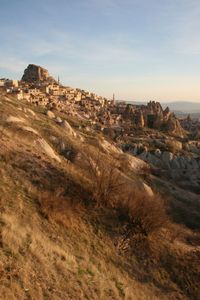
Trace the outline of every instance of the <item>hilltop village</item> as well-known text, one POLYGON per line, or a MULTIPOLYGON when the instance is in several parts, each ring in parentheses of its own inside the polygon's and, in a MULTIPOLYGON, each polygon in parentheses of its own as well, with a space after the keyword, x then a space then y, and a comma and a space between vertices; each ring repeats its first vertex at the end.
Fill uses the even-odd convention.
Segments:
MULTIPOLYGON (((48 70, 36 65, 30 64, 25 70, 23 75, 20 81, 5 79, 0 79, 0 87, 6 94, 11 95, 19 100, 25 100, 34 105, 44 107, 49 118, 55 119, 56 110, 70 117, 74 117, 84 123, 87 130, 103 133, 107 137, 112 139, 123 151, 127 151, 147 162, 157 167, 172 169, 198 169, 200 163, 199 159, 200 151, 200 122, 192 120, 189 115, 186 119, 179 120, 169 108, 163 109, 159 102, 151 101, 144 105, 140 105, 128 104, 124 102, 115 101, 114 97, 110 100, 92 93, 76 88, 67 87, 60 84, 59 79, 57 81, 49 74, 48 70)), ((57 117, 57 123, 62 123, 61 119, 57 117)))
POLYGON ((139 128, 147 127, 157 129, 162 129, 183 136, 185 131, 182 129, 178 120, 173 113, 171 113, 168 107, 164 110, 163 110, 159 102, 151 101, 146 105, 137 105, 127 104, 124 102, 115 102, 115 99, 110 100, 92 93, 76 88, 66 87, 62 85, 52 77, 50 76, 48 71, 42 67, 30 64, 24 72, 21 81, 4 79, 0 79, 0 87, 5 89, 8 94, 11 94, 16 96, 18 100, 26 100, 33 104, 43 106, 50 110, 57 110, 65 113, 74 116, 87 120, 97 129, 103 130, 107 127, 116 131, 123 131, 126 124, 133 125, 139 128))

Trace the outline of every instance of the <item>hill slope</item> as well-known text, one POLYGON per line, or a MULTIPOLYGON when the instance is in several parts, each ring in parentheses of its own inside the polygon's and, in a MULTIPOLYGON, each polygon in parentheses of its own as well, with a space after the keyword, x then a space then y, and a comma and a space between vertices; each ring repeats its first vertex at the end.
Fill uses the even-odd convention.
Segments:
MULTIPOLYGON (((173 224, 170 220, 147 236, 140 232, 127 240, 124 233, 130 218, 127 205, 115 201, 116 194, 122 198, 129 186, 140 193, 141 198, 150 197, 158 191, 148 186, 144 179, 150 171, 148 165, 138 159, 125 154, 112 143, 101 135, 84 130, 84 124, 75 119, 70 119, 60 113, 55 115, 63 120, 51 118, 43 108, 31 106, 22 101, 16 101, 14 97, 8 97, 2 94, 0 100, 0 134, 1 138, 0 157, 0 272, 0 299, 13 299, 196 299, 199 292, 199 268, 197 262, 199 258, 199 235, 182 225, 173 224), (109 166, 115 165, 114 170, 110 168, 109 178, 114 178, 119 186, 122 180, 126 187, 120 189, 112 183, 112 203, 103 203, 102 198, 107 199, 105 195, 97 196, 98 178, 93 170, 107 175, 105 169, 101 169, 102 162, 109 166), (123 241, 127 242, 125 249, 123 241)), ((158 225, 155 221, 151 219, 149 224, 158 225)))

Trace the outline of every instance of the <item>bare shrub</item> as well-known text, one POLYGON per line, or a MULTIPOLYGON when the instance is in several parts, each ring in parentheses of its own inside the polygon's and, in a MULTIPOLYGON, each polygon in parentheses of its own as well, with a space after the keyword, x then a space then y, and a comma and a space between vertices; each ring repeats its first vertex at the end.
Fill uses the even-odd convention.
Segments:
POLYGON ((92 197, 98 206, 113 206, 119 194, 122 190, 123 186, 125 186, 125 181, 124 181, 120 172, 117 167, 117 165, 114 160, 110 159, 106 161, 105 157, 98 151, 98 155, 94 155, 82 153, 82 156, 84 160, 87 171, 91 180, 92 197))
POLYGON ((120 209, 125 212, 129 220, 129 222, 136 233, 138 229, 138 231, 146 236, 161 228, 166 222, 167 219, 162 199, 159 195, 155 195, 151 197, 144 192, 136 191, 128 192, 128 194, 120 203, 120 209))
POLYGON ((107 161, 101 153, 89 153, 88 149, 82 155, 88 174, 91 180, 91 188, 93 199, 97 206, 111 208, 118 212, 119 218, 123 227, 123 232, 121 232, 122 237, 120 243, 122 244, 134 238, 139 236, 145 239, 155 232, 159 231, 162 227, 166 225, 167 219, 162 199, 159 195, 150 196, 147 192, 132 188, 130 181, 126 180, 126 176, 121 173, 118 168, 119 167, 114 160, 107 155, 107 161))
POLYGON ((167 225, 168 220, 165 211, 163 201, 159 195, 150 196, 144 192, 132 190, 128 190, 124 195, 117 204, 117 208, 119 212, 120 218, 125 220, 124 231, 120 240, 118 244, 118 249, 124 248, 124 245, 130 242, 135 238, 143 239, 147 238, 152 234, 158 232, 162 228, 167 225))
POLYGON ((79 203, 74 204, 71 200, 67 198, 62 196, 63 193, 62 188, 61 190, 57 190, 57 192, 50 192, 48 191, 39 193, 39 197, 40 211, 44 217, 49 219, 50 220, 54 220, 55 222, 60 224, 66 227, 76 227, 77 224, 75 224, 77 219, 77 215, 76 213, 78 209, 79 213, 81 209, 81 204, 79 203), (76 214, 76 218, 75 217, 76 214))

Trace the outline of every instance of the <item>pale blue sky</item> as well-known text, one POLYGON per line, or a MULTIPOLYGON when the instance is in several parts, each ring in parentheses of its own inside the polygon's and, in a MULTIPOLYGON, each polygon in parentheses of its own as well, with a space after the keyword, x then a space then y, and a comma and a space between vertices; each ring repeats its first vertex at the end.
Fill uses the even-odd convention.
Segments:
POLYGON ((183 100, 200 101, 200 0, 56 0, 0 0, 0 77, 21 78, 24 68, 30 63, 38 64, 48 69, 55 78, 59 75, 63 84, 92 91, 104 96, 112 97, 113 91, 118 99, 137 100, 146 100, 153 99, 162 101, 183 100))

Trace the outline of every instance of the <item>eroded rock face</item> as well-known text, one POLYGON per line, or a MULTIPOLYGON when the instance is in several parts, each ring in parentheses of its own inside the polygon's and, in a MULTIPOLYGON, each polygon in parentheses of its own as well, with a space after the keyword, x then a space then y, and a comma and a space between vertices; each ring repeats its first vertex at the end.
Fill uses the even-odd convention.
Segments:
POLYGON ((133 123, 133 124, 140 128, 146 127, 159 130, 166 131, 174 135, 184 137, 186 132, 184 130, 181 126, 180 122, 179 121, 174 114, 175 113, 170 112, 169 108, 163 109, 160 103, 155 101, 151 101, 144 105, 137 105, 127 104, 122 114, 123 119, 126 120, 130 119, 133 123))
POLYGON ((25 123, 25 119, 20 117, 13 116, 9 116, 6 121, 8 123, 25 123))
POLYGON ((42 151, 49 157, 56 160, 57 162, 61 162, 61 161, 60 157, 56 154, 52 147, 42 138, 40 138, 35 141, 35 144, 39 150, 40 151, 42 151))
POLYGON ((171 142, 169 143, 174 142, 173 148, 174 147, 176 146, 176 150, 174 153, 166 150, 162 151, 158 148, 152 151, 147 147, 139 143, 130 145, 131 144, 126 144, 122 146, 123 151, 128 152, 140 159, 156 167, 171 170, 198 170, 199 172, 200 166, 200 160, 199 155, 193 155, 193 158, 190 154, 185 155, 177 150, 177 149, 181 150, 182 148, 182 144, 177 141, 168 141, 171 142))
POLYGON ((77 137, 77 134, 76 133, 70 125, 65 119, 61 124, 60 122, 61 127, 63 127, 65 129, 66 133, 70 135, 70 136, 77 137))
POLYGON ((184 129, 181 126, 179 120, 174 116, 172 114, 167 122, 167 128, 168 132, 173 133, 171 134, 177 135, 181 137, 184 137, 185 133, 184 129))
POLYGON ((45 69, 39 66, 33 64, 29 64, 27 68, 26 68, 22 77, 22 81, 30 83, 39 82, 55 82, 55 80, 49 74, 48 70, 45 69))

